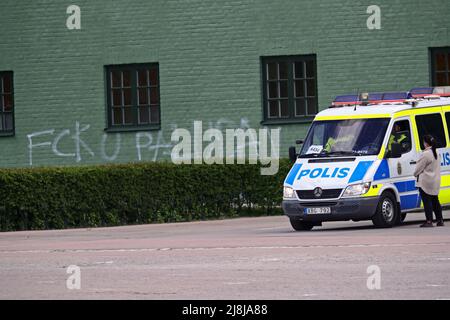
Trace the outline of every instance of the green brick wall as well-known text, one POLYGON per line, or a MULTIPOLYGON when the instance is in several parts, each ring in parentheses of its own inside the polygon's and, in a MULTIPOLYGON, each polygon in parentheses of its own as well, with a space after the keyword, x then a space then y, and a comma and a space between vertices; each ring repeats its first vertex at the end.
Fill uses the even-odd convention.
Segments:
MULTIPOLYGON (((377 91, 406 90, 412 87, 429 85, 429 64, 428 47, 450 46, 450 4, 448 0, 339 0, 202 0, 138 0, 132 1, 80 0, 68 1, 32 0, 2 0, 0 4, 0 71, 14 70, 16 133, 14 137, 0 137, 0 167, 29 166, 28 134, 53 129, 55 134, 34 139, 34 143, 53 141, 65 128, 71 131, 60 140, 59 152, 72 153, 77 149, 72 137, 77 123, 91 127, 80 135, 94 153, 93 157, 81 146, 81 160, 55 155, 50 145, 33 149, 33 165, 66 165, 110 162, 104 155, 112 155, 118 136, 114 133, 106 134, 104 65, 128 63, 159 62, 162 129, 148 132, 153 138, 152 148, 142 151, 142 161, 168 159, 171 150, 170 135, 174 127, 192 129, 194 120, 202 120, 204 127, 230 128, 249 127, 258 128, 262 119, 260 57, 274 55, 317 54, 319 107, 324 109, 335 95, 360 90, 377 91), (66 25, 66 7, 76 3, 81 9, 81 30, 67 30, 66 25), (373 3, 381 7, 381 30, 367 30, 367 7, 373 3)), ((137 161, 136 132, 120 133, 120 151, 114 162, 137 161)), ((286 156, 288 146, 296 139, 304 136, 309 124, 289 124, 269 127, 281 127, 281 155, 286 156)))

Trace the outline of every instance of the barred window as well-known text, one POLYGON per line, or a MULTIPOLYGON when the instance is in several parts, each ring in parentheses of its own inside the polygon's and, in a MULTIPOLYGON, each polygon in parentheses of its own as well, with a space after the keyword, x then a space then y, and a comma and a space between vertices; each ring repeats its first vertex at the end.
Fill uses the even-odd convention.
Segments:
POLYGON ((5 136, 14 135, 14 101, 13 78, 13 72, 9 71, 3 72, 0 71, 0 136, 5 136))
POLYGON ((159 67, 157 63, 151 63, 147 64, 115 65, 106 66, 107 95, 108 115, 108 129, 113 131, 132 130, 159 129, 160 123, 160 105, 159 82, 159 67))
POLYGON ((315 115, 318 111, 317 80, 316 59, 316 55, 302 55, 298 56, 288 56, 266 57, 262 57, 263 93, 263 107, 264 121, 293 121, 304 120, 315 115))
POLYGON ((430 48, 431 66, 431 80, 432 86, 450 86, 450 47, 444 47, 440 48, 430 48))

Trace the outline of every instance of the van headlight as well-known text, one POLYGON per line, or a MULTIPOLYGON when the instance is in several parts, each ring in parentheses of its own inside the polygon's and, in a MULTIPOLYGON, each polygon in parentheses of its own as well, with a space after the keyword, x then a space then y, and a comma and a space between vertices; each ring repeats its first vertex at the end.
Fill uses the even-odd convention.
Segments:
POLYGON ((365 194, 369 191, 371 184, 372 183, 369 182, 365 183, 350 185, 346 188, 344 192, 343 197, 346 197, 357 196, 365 194))
POLYGON ((293 188, 285 186, 284 185, 283 192, 283 198, 291 199, 296 197, 295 196, 293 188))

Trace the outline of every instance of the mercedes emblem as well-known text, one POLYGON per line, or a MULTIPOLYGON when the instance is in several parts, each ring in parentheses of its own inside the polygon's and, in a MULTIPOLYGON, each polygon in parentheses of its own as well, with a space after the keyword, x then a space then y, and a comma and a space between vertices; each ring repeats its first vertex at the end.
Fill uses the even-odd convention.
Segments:
POLYGON ((320 198, 322 195, 322 189, 320 187, 316 187, 318 188, 315 188, 313 192, 315 197, 318 198, 320 198))

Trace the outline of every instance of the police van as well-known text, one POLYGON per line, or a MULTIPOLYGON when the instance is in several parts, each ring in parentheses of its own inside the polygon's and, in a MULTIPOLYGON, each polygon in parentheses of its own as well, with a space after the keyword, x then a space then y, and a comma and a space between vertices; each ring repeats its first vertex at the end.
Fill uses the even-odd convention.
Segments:
POLYGON ((420 211, 423 207, 413 174, 418 157, 424 148, 422 139, 425 134, 432 134, 437 140, 437 149, 441 163, 441 188, 439 196, 442 205, 450 205, 450 87, 436 87, 432 88, 415 88, 407 92, 369 93, 368 94, 337 96, 329 108, 317 114, 304 140, 298 140, 296 144, 303 144, 298 154, 293 146, 289 148, 289 156, 294 163, 284 182, 282 208, 295 230, 309 230, 325 221, 362 220, 370 220, 378 227, 391 227, 402 222, 408 212, 420 211))

